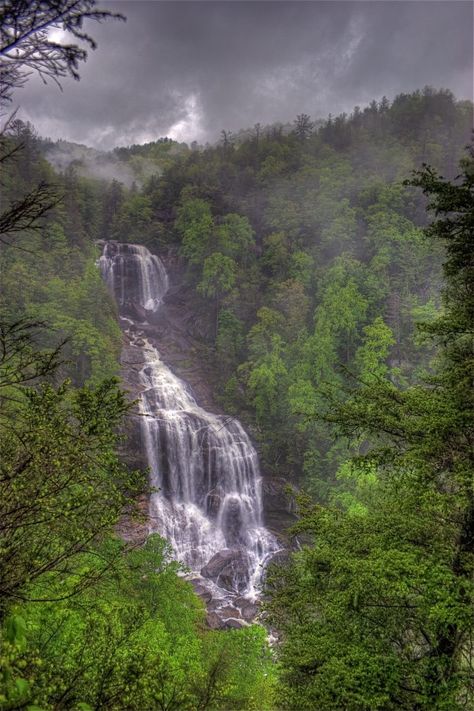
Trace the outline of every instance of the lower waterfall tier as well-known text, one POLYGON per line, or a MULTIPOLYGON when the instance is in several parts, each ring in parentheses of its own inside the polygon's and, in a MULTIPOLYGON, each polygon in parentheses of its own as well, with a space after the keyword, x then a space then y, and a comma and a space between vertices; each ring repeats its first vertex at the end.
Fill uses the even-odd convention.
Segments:
POLYGON ((141 398, 143 439, 150 468, 151 485, 158 490, 151 496, 150 509, 151 526, 156 528, 169 540, 181 561, 191 568, 210 578, 215 578, 218 585, 236 593, 255 594, 265 564, 276 549, 276 541, 262 523, 261 480, 256 452, 240 423, 233 419, 209 413, 199 407, 186 385, 163 364, 156 349, 148 345, 144 349, 146 363, 139 375, 144 388, 141 398), (226 564, 219 568, 221 557, 226 564))

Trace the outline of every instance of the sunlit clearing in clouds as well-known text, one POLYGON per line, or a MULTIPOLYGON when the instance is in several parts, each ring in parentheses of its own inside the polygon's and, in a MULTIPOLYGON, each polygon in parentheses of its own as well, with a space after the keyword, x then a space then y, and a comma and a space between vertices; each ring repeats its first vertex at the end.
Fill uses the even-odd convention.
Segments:
POLYGON ((174 140, 181 142, 185 141, 202 140, 204 136, 204 131, 202 124, 203 113, 199 104, 198 98, 195 94, 191 94, 184 100, 184 109, 187 115, 172 125, 168 131, 168 136, 174 140))

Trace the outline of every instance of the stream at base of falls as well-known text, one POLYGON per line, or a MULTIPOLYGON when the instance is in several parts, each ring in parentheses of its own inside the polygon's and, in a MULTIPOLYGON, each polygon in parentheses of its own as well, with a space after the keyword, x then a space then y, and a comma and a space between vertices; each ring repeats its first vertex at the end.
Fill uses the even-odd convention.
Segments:
POLYGON ((214 626, 239 626, 254 617, 263 573, 266 565, 279 548, 277 538, 265 528, 263 521, 262 488, 257 454, 243 427, 236 419, 208 412, 198 405, 189 386, 174 374, 160 358, 159 352, 147 338, 150 328, 148 321, 159 308, 169 285, 167 273, 161 260, 144 246, 109 241, 102 243, 103 252, 99 262, 102 275, 117 302, 122 328, 131 345, 140 350, 143 362, 139 376, 140 384, 141 439, 150 473, 150 483, 153 488, 149 504, 149 531, 158 533, 169 541, 177 558, 192 571, 190 577, 196 590, 208 604, 208 618, 214 626))

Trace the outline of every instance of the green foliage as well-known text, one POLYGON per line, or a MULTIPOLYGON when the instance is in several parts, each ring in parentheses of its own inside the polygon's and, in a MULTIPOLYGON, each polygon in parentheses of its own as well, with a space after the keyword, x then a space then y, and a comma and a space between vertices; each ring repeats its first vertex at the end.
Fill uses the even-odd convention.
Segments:
POLYGON ((0 369, 0 382, 3 386, 0 490, 1 511, 0 569, 2 582, 1 593, 2 608, 12 599, 30 599, 28 588, 31 582, 42 579, 45 591, 36 593, 42 598, 67 596, 91 582, 90 576, 82 561, 82 557, 118 519, 125 502, 125 492, 133 490, 134 480, 118 462, 114 449, 116 441, 115 429, 128 408, 115 380, 105 381, 98 387, 72 390, 67 382, 55 387, 46 383, 27 388, 31 367, 35 373, 42 369, 37 364, 53 362, 50 374, 54 374, 54 363, 48 355, 28 345, 28 330, 19 326, 10 337, 0 369), (71 585, 70 589, 49 590, 67 571, 71 585), (12 382, 12 362, 15 374, 24 373, 22 382, 12 382))
POLYGON ((283 232, 276 232, 268 235, 264 241, 264 252, 262 256, 262 264, 264 268, 268 269, 271 275, 276 279, 283 278, 287 275, 288 261, 289 257, 288 244, 288 240, 283 232))
POLYGON ((112 237, 120 241, 129 242, 141 242, 146 234, 150 231, 152 220, 152 211, 150 198, 146 196, 135 194, 131 194, 123 201, 114 220, 112 233, 112 237))
POLYGON ((11 204, 40 180, 54 181, 65 200, 48 214, 37 232, 21 231, 14 240, 23 251, 1 250, 2 314, 12 324, 28 315, 38 322, 38 346, 25 342, 3 367, 2 478, 4 512, 0 556, 10 596, 2 595, 2 708, 255 709, 452 709, 472 706, 471 650, 472 586, 472 461, 466 447, 472 440, 472 302, 468 236, 472 233, 472 164, 466 163, 461 181, 455 185, 426 169, 415 180, 430 197, 438 217, 424 238, 424 200, 400 181, 425 160, 451 177, 471 127, 472 104, 455 101, 451 93, 428 88, 313 125, 308 115, 300 115, 289 135, 282 127, 257 128, 251 137, 225 137, 223 146, 191 150, 166 140, 114 152, 146 185, 143 191, 81 178, 76 167, 57 177, 41 156, 42 145, 30 127, 17 122, 8 141, 26 146, 4 173, 4 199, 11 204), (115 309, 95 267, 97 238, 143 241, 184 258, 193 308, 215 348, 216 394, 252 427, 267 469, 304 485, 317 499, 319 507, 303 501, 297 532, 303 548, 269 578, 271 617, 281 633, 278 699, 272 699, 273 673, 261 627, 214 633, 202 627, 202 609, 158 538, 142 549, 127 551, 109 536, 126 495, 136 483, 115 461, 115 427, 124 404, 114 382, 120 345, 115 309), (439 308, 441 241, 448 243, 447 285, 442 312, 439 308), (64 362, 58 371, 56 343, 65 339, 64 362), (434 361, 431 334, 444 348, 434 361), (416 319, 426 314, 426 325, 417 329, 416 319), (347 462, 350 452, 360 455, 353 465, 347 462), (61 382, 67 374, 78 389, 61 382))
MULTIPOLYGON (((309 532, 314 543, 296 556, 288 570, 274 572, 273 609, 275 622, 285 636, 281 659, 282 672, 279 702, 282 708, 372 709, 421 708, 455 708, 446 701, 445 705, 433 705, 431 683, 433 643, 437 635, 448 630, 456 616, 463 615, 463 594, 450 567, 453 549, 449 542, 454 531, 436 525, 452 503, 425 491, 419 482, 399 476, 388 484, 360 492, 361 502, 342 509, 305 509, 299 531, 309 532)), ((451 690, 447 687, 439 692, 449 698, 451 690)))
POLYGON ((472 440, 474 429, 474 412, 472 394, 473 364, 472 233, 474 216, 473 157, 463 163, 463 174, 454 182, 444 180, 430 167, 416 173, 410 184, 421 187, 429 199, 429 207, 436 215, 425 234, 446 246, 444 308, 442 315, 424 325, 424 331, 437 337, 440 350, 436 371, 427 383, 415 383, 402 390, 388 379, 383 361, 394 338, 380 317, 365 329, 366 340, 356 353, 362 383, 328 406, 323 418, 334 425, 337 433, 362 441, 365 454, 340 469, 340 476, 352 482, 350 488, 332 495, 332 506, 318 506, 303 498, 295 533, 306 535, 307 544, 293 556, 288 567, 274 570, 269 580, 269 613, 283 635, 278 703, 283 708, 413 709, 446 711, 471 707, 474 699, 473 636, 474 509, 472 440))
MULTIPOLYGON (((271 709, 271 685, 270 660, 263 629, 257 626, 226 632, 203 631, 202 624, 204 609, 189 584, 176 575, 180 566, 172 561, 169 546, 157 536, 151 536, 144 547, 128 551, 116 540, 103 544, 102 555, 114 560, 114 567, 95 586, 78 597, 60 602, 23 605, 21 618, 13 616, 7 624, 2 651, 14 658, 17 669, 22 670, 21 687, 14 693, 10 692, 2 708, 14 708, 15 694, 22 693, 24 702, 34 704, 46 710, 56 708, 159 709, 211 709, 226 708, 271 709), (11 630, 15 630, 13 642, 11 630)), ((97 556, 90 556, 85 559, 90 568, 98 568, 97 556)))
POLYGON ((218 298, 233 288, 236 276, 236 265, 233 259, 219 252, 214 252, 204 260, 202 278, 197 287, 198 291, 206 296, 218 298))
POLYGON ((63 709, 207 709, 229 708, 271 709, 272 679, 264 629, 256 627, 226 632, 210 632, 204 626, 204 609, 189 583, 180 578, 181 566, 172 560, 170 546, 157 536, 150 536, 142 548, 126 547, 111 535, 125 504, 131 516, 130 498, 143 488, 142 476, 127 473, 115 455, 117 427, 129 406, 114 380, 75 390, 66 382, 58 387, 43 381, 57 375, 59 351, 40 349, 35 342, 42 330, 22 322, 1 331, 0 388, 2 392, 0 498, 0 660, 0 707, 6 711, 17 708, 63 709))
POLYGON ((268 420, 276 415, 280 411, 279 403, 284 396, 288 374, 281 356, 281 340, 276 336, 273 337, 272 350, 251 370, 248 380, 248 384, 249 392, 255 408, 257 423, 268 420))
MULTIPOLYGON (((44 342, 52 343, 51 330, 56 331, 54 339, 69 339, 64 352, 64 369, 76 385, 95 384, 118 373, 118 360, 121 344, 121 335, 117 324, 115 307, 96 266, 98 252, 92 241, 99 237, 103 192, 98 184, 77 176, 73 169, 68 169, 63 176, 55 175, 39 153, 39 141, 29 126, 16 121, 16 135, 9 138, 13 147, 18 144, 24 147, 16 153, 19 159, 5 164, 5 181, 7 186, 3 196, 6 203, 17 200, 22 190, 30 190, 35 180, 43 179, 56 184, 57 193, 64 195, 64 200, 47 213, 42 223, 31 230, 22 230, 16 235, 14 248, 1 250, 0 267, 2 275, 0 290, 0 316, 11 322, 25 317, 44 323, 44 342)), ((107 205, 119 208, 118 189, 123 200, 118 184, 113 185, 103 198, 107 205)), ((108 217, 109 227, 114 218, 111 211, 108 217)))
POLYGON ((306 287, 310 287, 312 281, 314 269, 314 260, 309 253, 302 251, 295 251, 291 256, 290 277, 302 283, 306 287))
POLYGON ((182 244, 181 249, 184 256, 188 258, 191 264, 200 264, 206 255, 214 224, 209 204, 203 200, 194 198, 187 198, 183 200, 177 212, 176 228, 182 239, 182 244))
POLYGON ((377 379, 386 376, 388 369, 386 362, 391 347, 395 342, 391 329, 385 324, 382 318, 379 316, 374 319, 373 323, 363 328, 364 338, 363 344, 357 350, 355 357, 355 362, 358 368, 361 379, 364 381, 371 379, 377 379))
POLYGON ((253 231, 247 218, 237 214, 228 214, 223 217, 221 224, 216 229, 216 234, 217 244, 221 252, 233 258, 246 258, 248 254, 248 250, 254 245, 253 235, 253 231))
POLYGON ((471 131, 465 103, 456 101, 449 92, 428 89, 397 97, 392 104, 385 99, 313 127, 309 115, 299 115, 290 134, 281 127, 257 128, 224 145, 193 151, 170 167, 147 193, 163 220, 159 233, 175 244, 189 265, 188 284, 200 294, 193 304, 215 351, 215 395, 253 427, 267 467, 309 488, 329 493, 345 455, 324 426, 310 422, 307 414, 321 410, 320 396, 313 391, 349 385, 351 373, 372 377, 389 370, 396 382, 408 384, 420 373, 432 368, 432 347, 420 338, 415 316, 429 304, 437 305, 441 279, 441 247, 428 243, 420 229, 426 224, 423 199, 401 183, 410 171, 429 157, 446 175, 454 175, 456 162, 471 131), (270 381, 268 359, 274 337, 281 339, 279 359, 286 373, 286 386, 266 418, 262 400, 256 397, 256 382, 270 381), (219 311, 231 311, 242 325, 245 341, 234 348, 227 337, 228 359, 223 352, 223 330, 219 338, 219 311), (263 330, 262 309, 276 315, 263 330), (281 449, 265 446, 268 441, 283 443, 281 449), (378 323, 381 317, 394 342, 378 323))
POLYGON ((244 345, 244 330, 242 321, 231 311, 227 309, 223 309, 219 314, 218 321, 218 332, 216 340, 216 345, 217 353, 221 363, 223 374, 228 377, 235 369, 239 362, 244 345))

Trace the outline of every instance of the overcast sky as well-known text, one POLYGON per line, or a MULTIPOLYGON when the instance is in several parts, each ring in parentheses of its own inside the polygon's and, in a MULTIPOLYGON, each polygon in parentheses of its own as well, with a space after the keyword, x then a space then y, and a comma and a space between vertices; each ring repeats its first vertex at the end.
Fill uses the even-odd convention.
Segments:
POLYGON ((372 100, 429 85, 451 89, 458 98, 473 98, 473 3, 451 0, 339 2, 264 1, 231 2, 137 1, 103 2, 103 6, 127 15, 127 23, 109 21, 100 26, 90 22, 88 28, 99 44, 81 70, 81 81, 64 80, 62 94, 52 83, 45 86, 35 77, 15 97, 22 116, 33 123, 41 135, 71 140, 100 148, 146 142, 167 135, 180 140, 216 141, 222 128, 234 131, 260 122, 291 121, 302 111, 317 119, 364 105, 372 100))

